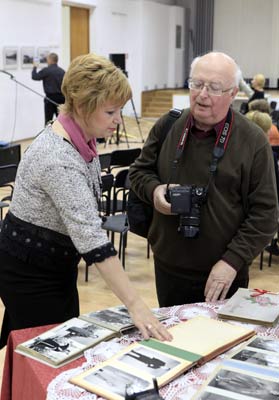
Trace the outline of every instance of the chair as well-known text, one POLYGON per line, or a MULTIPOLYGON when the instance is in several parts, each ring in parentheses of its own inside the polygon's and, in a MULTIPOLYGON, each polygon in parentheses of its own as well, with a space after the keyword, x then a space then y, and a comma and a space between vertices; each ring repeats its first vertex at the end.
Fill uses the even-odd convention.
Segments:
POLYGON ((111 153, 104 153, 99 155, 99 160, 101 168, 101 171, 109 173, 109 170, 111 162, 111 153))
POLYGON ((109 172, 113 169, 117 168, 126 167, 130 166, 140 154, 142 149, 138 148, 134 148, 132 149, 128 149, 118 150, 112 151, 111 155, 111 159, 110 163, 109 172))
POLYGON ((5 187, 10 188, 10 194, 7 195, 0 200, 0 215, 1 221, 3 218, 3 209, 7 207, 9 207, 9 202, 11 201, 13 193, 13 188, 14 190, 13 184, 15 180, 18 166, 15 164, 8 164, 10 165, 6 165, 0 166, 0 187, 5 187))
POLYGON ((277 101, 272 101, 271 100, 270 105, 271 112, 275 110, 277 106, 277 101))
POLYGON ((271 113, 272 123, 276 125, 279 130, 279 110, 273 110, 271 113))
MULTIPOLYGON (((127 245, 127 236, 129 229, 129 225, 127 216, 125 212, 116 215, 112 214, 113 201, 112 196, 112 192, 114 189, 114 184, 115 180, 113 174, 109 173, 102 176, 102 196, 99 208, 100 215, 102 216, 103 222, 102 228, 106 230, 109 236, 111 232, 111 241, 114 245, 114 233, 120 233, 119 244, 119 249, 118 253, 119 257, 122 261, 123 267, 125 270, 125 249, 127 245)), ((85 281, 88 282, 88 274, 89 266, 86 265, 85 274, 85 281)))

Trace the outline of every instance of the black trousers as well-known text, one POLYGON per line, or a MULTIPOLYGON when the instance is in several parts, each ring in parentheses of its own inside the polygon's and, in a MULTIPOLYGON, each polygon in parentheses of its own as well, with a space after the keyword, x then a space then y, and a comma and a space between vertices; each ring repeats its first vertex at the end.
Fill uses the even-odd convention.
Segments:
MULTIPOLYGON (((45 125, 50 121, 52 120, 54 115, 57 116, 58 116, 58 106, 44 98, 45 123, 45 125)), ((65 101, 65 99, 63 95, 58 93, 59 94, 46 94, 47 97, 55 102, 60 105, 61 103, 62 105, 65 101)))
MULTIPOLYGON (((186 276, 185 277, 178 277, 166 271, 166 264, 162 269, 162 264, 158 259, 154 257, 155 269, 155 275, 157 296, 160 307, 168 307, 176 305, 188 304, 205 301, 204 291, 207 279, 205 277, 196 281, 186 276)), ((239 287, 248 287, 249 280, 248 278, 242 280, 234 281, 227 295, 227 298, 231 297, 239 287)), ((171 272, 171 265, 170 270, 171 272)))

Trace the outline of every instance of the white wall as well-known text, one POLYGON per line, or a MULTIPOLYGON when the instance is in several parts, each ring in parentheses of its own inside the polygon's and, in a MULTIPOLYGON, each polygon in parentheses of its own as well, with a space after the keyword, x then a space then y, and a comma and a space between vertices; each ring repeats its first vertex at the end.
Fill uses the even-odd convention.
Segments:
POLYGON ((214 37, 213 41, 214 49, 226 52, 236 59, 242 70, 244 77, 251 78, 257 73, 263 73, 266 77, 270 78, 272 86, 276 87, 277 80, 279 73, 279 0, 215 0, 214 15, 214 37))
MULTIPOLYGON (((48 47, 59 54, 61 43, 61 6, 60 1, 54 0, 1 0, 0 25, 0 69, 3 69, 3 47, 17 46, 20 54, 21 46, 48 47)), ((6 75, 0 72, 0 140, 9 141, 32 137, 43 128, 44 121, 43 102, 43 98, 36 94, 17 84, 6 75)), ((7 71, 13 74, 16 80, 26 85, 44 95, 41 82, 32 81, 31 76, 31 69, 22 69, 19 59, 18 68, 7 71)))
MULTIPOLYGON (((182 86, 185 78, 183 68, 183 46, 184 33, 182 31, 182 49, 175 49, 175 26, 179 24, 184 32, 184 24, 183 8, 155 2, 151 0, 34 0, 1 0, 0 27, 0 69, 3 68, 2 50, 4 46, 23 46, 48 47, 59 54, 60 58, 59 65, 67 69, 69 62, 69 5, 80 7, 86 7, 90 9, 90 51, 103 55, 107 57, 112 53, 123 53, 127 55, 126 64, 130 83, 134 94, 133 99, 137 114, 141 115, 141 93, 145 88, 149 89, 182 86)), ((16 84, 6 74, 0 73, 0 140, 11 141, 32 137, 43 128, 44 119, 43 98, 16 84)), ((10 71, 17 80, 44 95, 41 82, 31 80, 31 69, 22 69, 20 65, 15 69, 10 71)), ((124 115, 134 115, 133 104, 129 101, 124 110, 124 115)))

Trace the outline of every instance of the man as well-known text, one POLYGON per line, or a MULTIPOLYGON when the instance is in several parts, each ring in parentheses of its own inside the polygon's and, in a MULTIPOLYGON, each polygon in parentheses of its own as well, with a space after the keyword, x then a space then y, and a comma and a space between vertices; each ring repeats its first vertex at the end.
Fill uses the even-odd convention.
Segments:
POLYGON ((240 287, 248 287, 248 267, 273 236, 277 229, 277 200, 274 176, 274 165, 270 146, 262 130, 239 113, 231 110, 231 104, 237 93, 241 72, 233 59, 223 53, 211 52, 194 60, 191 67, 189 84, 190 94, 190 109, 186 109, 173 125, 164 142, 158 155, 158 139, 167 116, 161 117, 152 129, 139 157, 130 169, 131 187, 141 199, 154 205, 154 215, 148 236, 154 255, 157 296, 160 306, 170 306, 178 304, 217 300, 229 297, 240 287), (177 197, 171 196, 171 205, 166 199, 167 183, 183 186, 187 185, 182 204, 186 208, 190 205, 190 211, 175 215, 171 213, 171 208, 177 197), (213 161, 213 150, 217 144, 217 158, 213 161))
POLYGON ((55 53, 50 53, 47 57, 48 66, 37 72, 37 65, 35 62, 32 71, 32 80, 43 80, 43 87, 47 98, 44 99, 45 123, 46 124, 53 119, 53 115, 58 115, 58 107, 55 103, 59 104, 63 104, 65 100, 61 90, 62 81, 65 73, 63 69, 58 66, 58 55, 55 53), (54 102, 54 104, 46 99, 48 98, 54 102))

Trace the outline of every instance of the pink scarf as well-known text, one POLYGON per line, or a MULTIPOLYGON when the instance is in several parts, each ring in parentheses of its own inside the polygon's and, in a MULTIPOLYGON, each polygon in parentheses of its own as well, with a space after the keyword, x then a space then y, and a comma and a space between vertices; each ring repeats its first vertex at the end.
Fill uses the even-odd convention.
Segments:
POLYGON ((69 135, 72 142, 80 154, 87 163, 92 161, 93 158, 97 156, 97 152, 96 139, 94 138, 87 142, 86 141, 82 130, 80 127, 70 116, 60 113, 57 119, 69 135))

